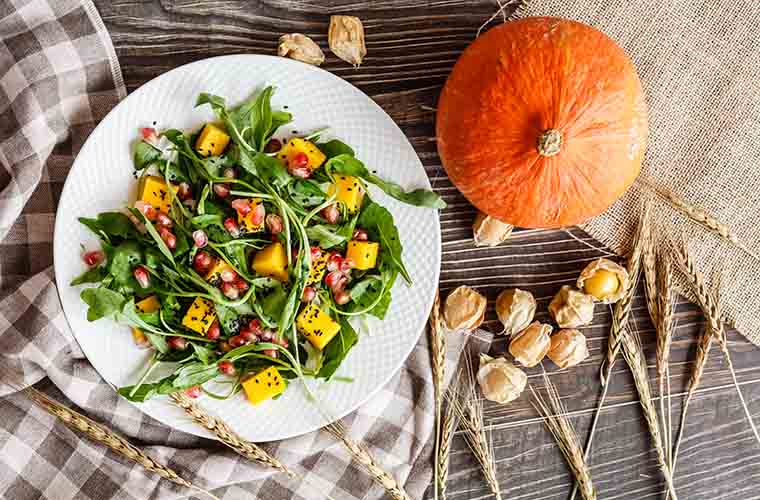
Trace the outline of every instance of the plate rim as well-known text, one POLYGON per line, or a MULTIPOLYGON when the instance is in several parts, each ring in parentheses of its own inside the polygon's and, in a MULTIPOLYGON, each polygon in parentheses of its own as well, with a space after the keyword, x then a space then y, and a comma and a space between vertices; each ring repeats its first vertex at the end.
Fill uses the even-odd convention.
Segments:
MULTIPOLYGON (((55 221, 53 235, 53 268, 56 285, 56 291, 64 317, 75 341, 89 363, 104 383, 116 392, 115 386, 107 380, 95 366, 81 345, 69 318, 69 314, 63 304, 62 287, 69 285, 61 281, 57 257, 58 235, 62 233, 61 201, 71 187, 72 174, 80 161, 81 153, 99 130, 120 107, 124 106, 134 96, 146 91, 147 87, 177 71, 186 70, 195 65, 227 59, 245 58, 277 60, 278 63, 305 66, 308 71, 325 75, 342 85, 346 85, 363 96, 370 105, 383 113, 412 149, 424 172, 424 166, 421 159, 406 135, 388 113, 368 95, 350 82, 324 69, 287 58, 265 54, 237 53, 203 58, 180 65, 150 79, 120 100, 95 126, 82 144, 67 173, 55 213, 55 221)), ((286 433, 276 438, 258 442, 279 441, 297 437, 311 433, 356 411, 382 390, 401 370, 418 344, 421 336, 425 330, 427 319, 427 314, 419 325, 415 326, 414 340, 405 351, 400 363, 371 391, 349 406, 347 410, 330 415, 332 422, 321 422, 315 421, 294 432, 286 433)), ((438 292, 442 260, 442 240, 439 209, 433 209, 436 229, 435 242, 432 255, 437 261, 432 282, 436 284, 430 291, 422 293, 426 311, 430 311, 438 292)), ((128 403, 139 410, 141 414, 154 419, 173 430, 207 438, 219 439, 202 428, 180 429, 166 419, 151 415, 142 409, 140 404, 124 399, 128 403)), ((425 171, 424 187, 432 190, 430 179, 425 171)))

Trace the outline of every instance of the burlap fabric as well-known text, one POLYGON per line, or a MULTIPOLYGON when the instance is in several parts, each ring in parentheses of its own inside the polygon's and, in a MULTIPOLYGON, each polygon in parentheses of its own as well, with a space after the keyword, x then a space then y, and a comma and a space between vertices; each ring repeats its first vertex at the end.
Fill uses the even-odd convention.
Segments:
MULTIPOLYGON (((725 224, 756 254, 760 253, 760 51, 760 3, 756 0, 713 0, 700 2, 685 0, 535 0, 526 2, 516 12, 514 17, 559 16, 586 23, 608 34, 624 48, 636 65, 645 90, 650 122, 650 138, 643 174, 690 204, 703 209, 725 224)), ((677 240, 683 232, 690 251, 713 287, 719 279, 724 318, 755 344, 760 344, 760 262, 691 220, 654 194, 653 213, 657 234, 677 240)), ((618 253, 626 253, 640 210, 639 200, 650 191, 639 182, 607 212, 583 225, 583 229, 618 253)))

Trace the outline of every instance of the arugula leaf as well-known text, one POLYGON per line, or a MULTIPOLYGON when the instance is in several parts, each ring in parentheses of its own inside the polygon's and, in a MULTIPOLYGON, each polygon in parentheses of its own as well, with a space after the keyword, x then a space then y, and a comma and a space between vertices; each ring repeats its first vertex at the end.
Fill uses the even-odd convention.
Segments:
POLYGON ((327 171, 361 178, 368 182, 374 184, 390 196, 410 205, 439 209, 445 208, 446 204, 440 196, 434 192, 426 189, 418 189, 411 191, 406 191, 399 185, 390 181, 386 181, 370 172, 361 161, 350 155, 346 154, 341 154, 332 158, 325 163, 325 167, 327 171))
POLYGON ((394 223, 393 217, 388 210, 371 200, 363 210, 357 222, 358 225, 368 231, 370 240, 379 242, 382 250, 381 256, 383 262, 396 268, 410 285, 412 280, 402 261, 402 247, 397 229, 394 223))
POLYGON ((202 384, 216 377, 219 373, 218 367, 216 363, 209 365, 199 362, 191 362, 182 366, 179 370, 175 372, 176 377, 171 384, 177 389, 183 389, 202 384))
POLYGON ((339 140, 334 139, 324 143, 317 143, 316 145, 321 152, 329 159, 344 154, 352 156, 355 156, 355 152, 350 146, 339 140))
POLYGON ((71 281, 70 286, 75 286, 87 283, 97 283, 103 280, 108 274, 105 266, 97 266, 89 269, 76 278, 71 281))
POLYGON ((223 121, 228 132, 236 143, 240 146, 249 146, 241 134, 240 130, 227 107, 225 99, 219 96, 203 92, 199 95, 196 103, 196 107, 205 104, 209 104, 219 119, 223 121))
POLYGON ((160 383, 143 383, 133 392, 135 385, 125 386, 118 389, 118 394, 132 402, 142 403, 152 398, 158 394, 157 389, 160 383))
POLYGON ((304 208, 318 205, 325 201, 326 195, 318 183, 312 180, 296 180, 287 186, 288 194, 291 200, 296 204, 304 208))
POLYGON ((324 249, 328 249, 342 244, 346 242, 347 238, 339 234, 337 229, 333 226, 318 224, 319 225, 310 226, 305 229, 309 240, 318 242, 319 246, 324 249))
POLYGON ((342 363, 350 351, 358 343, 358 336, 356 332, 350 324, 345 318, 341 317, 338 320, 341 326, 341 330, 327 345, 323 351, 323 364, 317 375, 318 378, 324 378, 329 380, 334 374, 342 363))
POLYGON ((115 279, 117 283, 128 285, 134 284, 133 270, 135 266, 143 262, 143 254, 140 246, 135 240, 128 240, 115 247, 109 259, 108 266, 108 271, 115 279))
POLYGON ((368 308, 374 303, 374 306, 365 312, 383 320, 391 301, 391 289, 399 272, 394 267, 388 266, 384 266, 380 276, 376 275, 370 275, 366 276, 356 283, 350 290, 350 294, 352 299, 347 309, 349 312, 362 311, 368 308))
POLYGON ((144 141, 139 141, 134 148, 133 157, 134 169, 137 171, 141 171, 159 160, 161 156, 161 151, 152 145, 144 141))
POLYGON ((121 294, 106 288, 89 288, 82 291, 80 295, 81 299, 89 306, 87 317, 88 321, 92 322, 104 317, 111 316, 120 311, 126 298, 121 294))
POLYGON ((138 232, 128 217, 124 214, 120 212, 102 212, 95 219, 82 217, 78 218, 79 222, 86 226, 96 234, 110 241, 110 237, 115 237, 124 239, 135 238, 138 236, 138 232))
POLYGON ((166 245, 166 244, 160 236, 154 225, 138 210, 133 208, 129 209, 134 215, 138 217, 145 226, 149 235, 153 238, 161 252, 173 266, 176 266, 172 252, 166 245))
POLYGON ((204 365, 208 365, 215 356, 214 351, 208 348, 192 342, 191 343, 195 355, 204 365))
POLYGON ((280 160, 262 153, 257 153, 253 159, 256 166, 257 175, 265 184, 269 184, 278 189, 283 188, 293 180, 280 160))
POLYGON ((154 348, 160 353, 165 354, 169 352, 169 348, 165 337, 166 336, 144 331, 143 333, 149 341, 154 348))
POLYGON ((276 323, 278 317, 280 317, 287 301, 288 296, 283 287, 278 283, 261 301, 261 311, 271 323, 276 323))
POLYGON ((146 266, 155 271, 157 271, 163 259, 163 256, 159 250, 152 247, 150 247, 144 250, 144 262, 146 266))
POLYGON ((233 309, 216 303, 215 306, 217 317, 223 330, 226 335, 232 335, 236 333, 239 326, 239 314, 233 309))
POLYGON ((262 91, 258 96, 252 109, 250 115, 250 125, 252 132, 252 141, 254 146, 258 151, 263 152, 267 143, 279 127, 288 123, 292 120, 292 114, 282 111, 272 111, 271 104, 271 98, 274 92, 274 88, 270 86, 262 91))

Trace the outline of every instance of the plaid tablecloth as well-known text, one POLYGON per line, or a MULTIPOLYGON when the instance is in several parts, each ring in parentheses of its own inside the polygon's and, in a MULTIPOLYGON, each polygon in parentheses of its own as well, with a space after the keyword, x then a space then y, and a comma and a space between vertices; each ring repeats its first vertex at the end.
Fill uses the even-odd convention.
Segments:
MULTIPOLYGON (((45 392, 131 438, 134 443, 199 486, 209 489, 221 498, 316 499, 328 493, 336 499, 377 499, 385 493, 351 462, 342 446, 326 433, 318 432, 267 446, 275 455, 309 480, 302 485, 245 460, 218 443, 173 430, 142 414, 107 386, 84 357, 63 316, 52 271, 52 243, 55 208, 70 165, 90 131, 126 93, 111 41, 90 0, 0 0, 0 267, 0 366, 45 392)), ((165 481, 72 431, 5 384, 0 387, 0 497, 10 500, 48 499, 52 500, 171 499, 188 497, 193 493, 165 481)), ((414 498, 421 498, 431 479, 432 386, 425 334, 404 367, 374 399, 345 420, 354 439, 363 441, 414 498)), ((452 337, 449 365, 452 369, 463 345, 462 337, 452 337)))

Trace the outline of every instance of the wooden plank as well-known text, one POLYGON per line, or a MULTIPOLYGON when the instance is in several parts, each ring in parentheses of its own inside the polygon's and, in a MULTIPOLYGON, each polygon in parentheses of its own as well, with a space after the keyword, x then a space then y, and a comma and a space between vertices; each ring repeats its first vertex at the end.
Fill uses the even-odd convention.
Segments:
MULTIPOLYGON (((547 320, 546 306, 561 285, 572 283, 586 262, 604 254, 592 248, 601 246, 575 227, 569 231, 518 231, 500 248, 473 248, 470 224, 476 213, 446 177, 436 153, 434 111, 437 96, 455 60, 495 10, 496 1, 434 0, 419 2, 404 0, 283 0, 251 1, 173 0, 159 2, 95 0, 113 38, 129 90, 170 69, 201 58, 232 53, 275 53, 278 38, 282 33, 303 32, 313 37, 328 55, 323 67, 359 87, 374 99, 400 125, 419 154, 434 187, 450 205, 441 214, 443 245, 441 288, 444 293, 463 283, 475 287, 491 300, 485 327, 495 332, 500 328, 492 309, 494 298, 503 287, 520 287, 534 291, 539 303, 538 319, 547 320), (364 65, 357 71, 335 57, 327 48, 328 15, 338 13, 358 15, 366 25, 368 54, 364 65)), ((713 348, 701 389, 691 407, 676 484, 681 498, 742 499, 760 498, 755 486, 760 479, 760 452, 746 423, 720 352, 713 348)), ((592 456, 594 478, 602 499, 638 499, 662 497, 662 487, 634 391, 631 377, 621 360, 617 365, 592 456)), ((507 407, 486 403, 485 416, 491 428, 505 498, 526 500, 564 498, 570 490, 570 477, 558 451, 531 406, 527 394, 507 407)), ((609 311, 598 305, 594 325, 585 329, 592 356, 578 367, 557 373, 550 362, 545 362, 581 435, 585 435, 599 392, 598 369, 605 352, 610 320, 609 311)), ((674 395, 684 392, 694 357, 694 340, 703 328, 703 318, 696 307, 682 301, 677 305, 678 335, 673 347, 670 381, 674 395)), ((460 435, 454 442, 448 499, 470 500, 489 497, 480 474, 460 435)), ((760 373, 756 349, 732 331, 729 340, 739 379, 754 416, 760 413, 760 373)), ((654 339, 641 289, 634 302, 633 317, 653 364, 654 339)), ((540 385, 540 369, 530 369, 530 383, 540 385)), ((494 343, 494 353, 505 351, 506 339, 500 338, 494 343)), ((675 418, 680 410, 680 396, 672 399, 675 418)))

